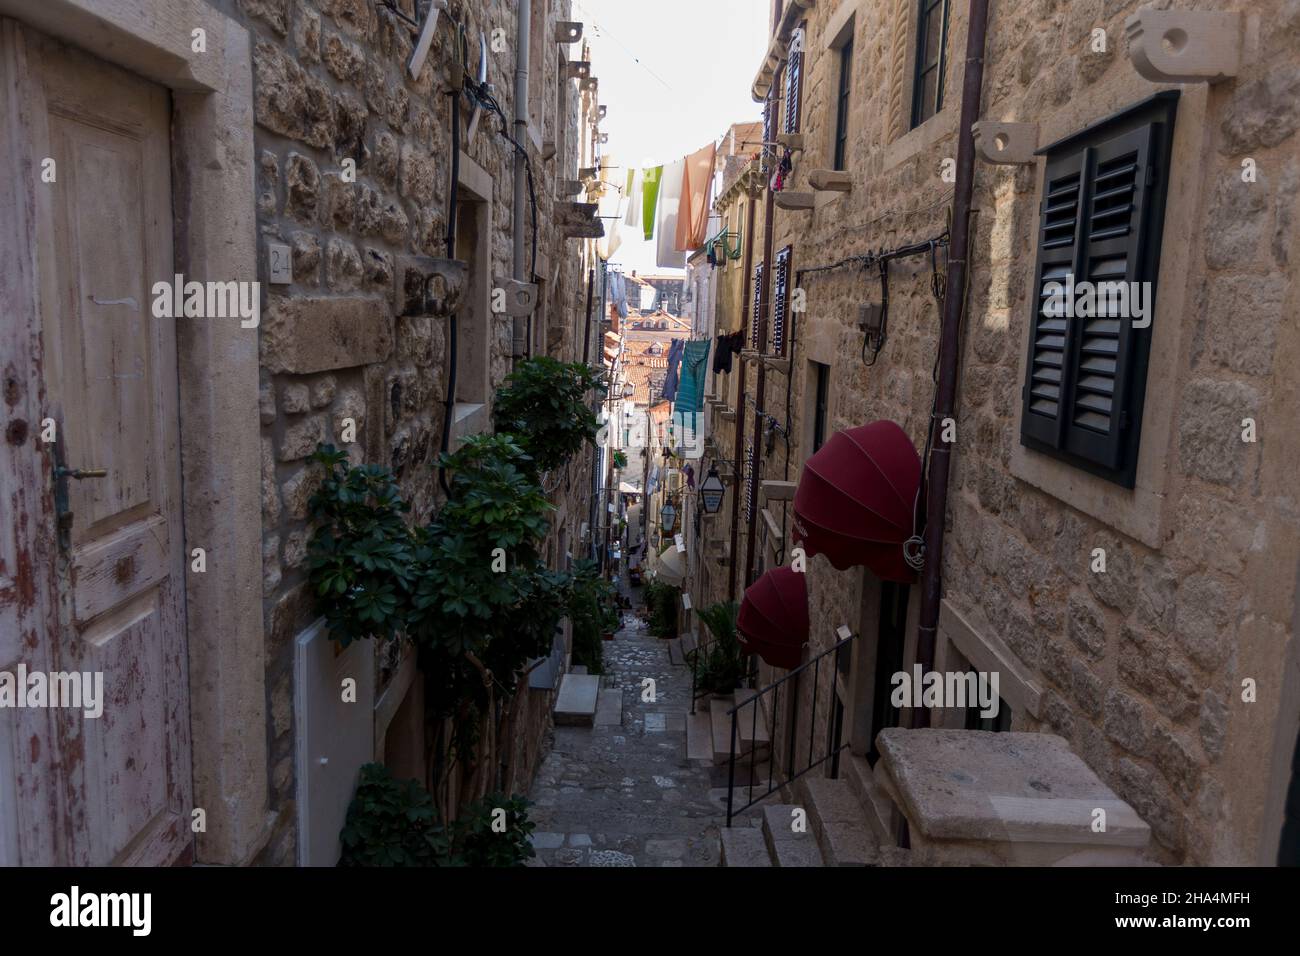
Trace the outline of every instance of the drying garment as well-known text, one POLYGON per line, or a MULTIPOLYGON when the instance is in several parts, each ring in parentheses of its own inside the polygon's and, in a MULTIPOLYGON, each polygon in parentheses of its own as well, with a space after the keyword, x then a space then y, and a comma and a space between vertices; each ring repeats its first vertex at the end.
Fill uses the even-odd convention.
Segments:
POLYGON ((641 222, 645 241, 649 241, 653 238, 656 222, 657 204, 664 172, 664 167, 660 166, 642 170, 642 215, 641 222))
POLYGON ((625 198, 629 201, 623 224, 633 229, 640 229, 642 224, 643 199, 642 195, 643 175, 641 169, 629 169, 627 176, 627 183, 625 191, 625 198))
POLYGON ((627 285, 624 275, 619 272, 609 272, 609 291, 610 301, 616 306, 620 318, 628 318, 628 306, 626 296, 627 285))
POLYGON ((673 413, 673 421, 675 450, 679 457, 686 459, 699 459, 703 457, 703 446, 705 419, 703 412, 680 410, 673 413))
POLYGON ((712 368, 715 373, 724 374, 731 374, 733 356, 739 353, 743 347, 744 337, 744 330, 717 337, 717 346, 712 368))
POLYGON ((672 339, 667 359, 667 372, 661 392, 661 400, 672 401, 676 398, 679 374, 679 365, 682 357, 685 341, 680 339, 672 339))
POLYGON ((664 169, 660 186, 655 230, 657 234, 656 261, 658 268, 684 269, 687 254, 676 247, 676 238, 679 204, 683 183, 685 159, 681 159, 664 169))
POLYGON ((689 341, 684 344, 678 385, 674 408, 674 412, 699 412, 703 410, 703 401, 711 342, 707 339, 689 341))
POLYGON ((700 248, 706 241, 710 213, 708 200, 711 188, 716 157, 716 146, 712 142, 684 160, 682 191, 680 195, 676 231, 676 249, 680 251, 690 251, 700 248))
POLYGON ((686 479, 688 489, 695 490, 695 474, 693 466, 688 464, 683 467, 683 473, 686 479))

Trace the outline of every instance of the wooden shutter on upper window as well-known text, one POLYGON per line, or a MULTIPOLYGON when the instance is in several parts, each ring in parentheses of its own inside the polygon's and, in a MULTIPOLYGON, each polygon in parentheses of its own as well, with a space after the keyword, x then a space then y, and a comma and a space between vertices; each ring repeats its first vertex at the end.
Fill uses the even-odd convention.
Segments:
POLYGON ((775 260, 773 300, 773 334, 771 354, 781 356, 785 355, 786 327, 789 307, 792 261, 792 245, 787 245, 778 252, 775 260))
POLYGON ((1125 114, 1103 121, 1094 132, 1067 139, 1068 150, 1049 147, 1040 227, 1036 284, 1038 294, 1030 338, 1022 420, 1022 441, 1028 446, 1059 455, 1086 469, 1131 488, 1134 481, 1150 343, 1150 327, 1135 327, 1135 300, 1108 294, 1096 295, 1090 315, 1047 315, 1044 287, 1053 280, 1064 285, 1068 275, 1105 290, 1105 283, 1123 283, 1123 290, 1140 290, 1149 317, 1153 311, 1176 92, 1159 94, 1125 114), (1116 306, 1128 300, 1127 315, 1116 306))
POLYGON ((764 277, 764 262, 759 262, 755 268, 753 283, 753 296, 751 334, 751 348, 755 350, 759 349, 759 339, 760 323, 763 319, 761 311, 762 292, 764 277))
POLYGON ((764 103, 763 120, 763 144, 761 156, 761 171, 766 174, 771 172, 773 168, 772 156, 774 156, 776 131, 776 95, 777 83, 775 78, 764 103))
MULTIPOLYGON (((801 92, 804 52, 790 52, 785 71, 785 110, 783 132, 790 134, 798 133, 800 128, 801 114, 801 92)), ((801 30, 807 29, 801 26, 801 30)))

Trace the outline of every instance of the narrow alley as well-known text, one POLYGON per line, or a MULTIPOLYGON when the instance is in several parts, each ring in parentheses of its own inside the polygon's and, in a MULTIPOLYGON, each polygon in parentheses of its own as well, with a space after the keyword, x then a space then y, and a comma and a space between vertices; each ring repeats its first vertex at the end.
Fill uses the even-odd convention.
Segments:
POLYGON ((725 821, 725 813, 720 813, 711 767, 692 766, 686 754, 686 724, 690 708, 691 676, 689 667, 671 662, 668 642, 649 633, 642 620, 628 612, 614 640, 605 644, 601 700, 592 727, 556 725, 532 791, 536 866, 716 866, 719 860, 719 828, 725 821), (649 700, 646 681, 653 681, 653 699, 649 700))

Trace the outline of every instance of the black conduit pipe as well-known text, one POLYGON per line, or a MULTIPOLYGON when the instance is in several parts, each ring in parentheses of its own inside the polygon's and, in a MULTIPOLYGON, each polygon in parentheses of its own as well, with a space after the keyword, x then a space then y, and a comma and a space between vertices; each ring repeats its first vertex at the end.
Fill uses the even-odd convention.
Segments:
MULTIPOLYGON (((969 228, 974 172, 973 126, 980 114, 988 9, 988 0, 970 0, 968 38, 958 130, 958 154, 943 318, 940 336, 939 371, 931 428, 939 434, 931 453, 926 506, 925 551, 916 662, 925 670, 933 669, 942 589, 942 566, 951 446, 944 438, 943 420, 952 416, 955 403, 960 353, 960 329, 963 315, 970 243, 969 228)), ((916 707, 912 712, 913 727, 929 726, 932 710, 916 707)))

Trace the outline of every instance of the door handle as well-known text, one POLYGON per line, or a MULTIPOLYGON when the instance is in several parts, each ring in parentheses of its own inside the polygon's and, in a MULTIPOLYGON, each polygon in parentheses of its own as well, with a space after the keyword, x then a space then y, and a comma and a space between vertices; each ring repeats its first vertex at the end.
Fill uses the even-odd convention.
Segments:
POLYGON ((72 478, 77 480, 106 477, 108 473, 107 469, 69 469, 62 465, 57 465, 55 471, 56 478, 72 478))

